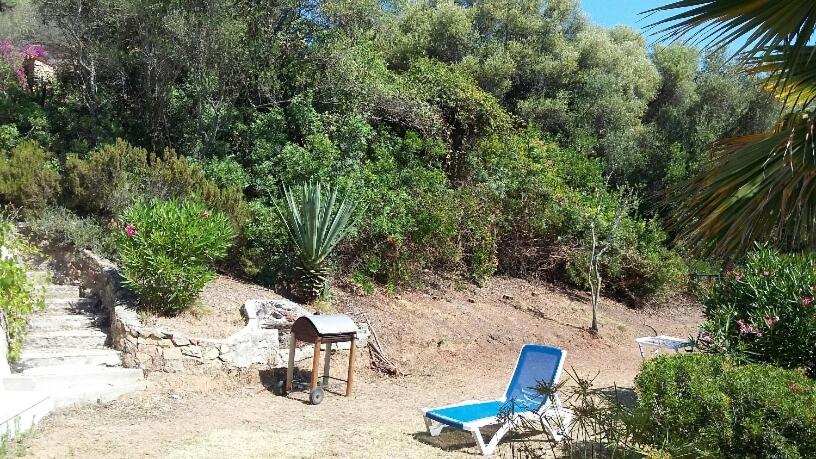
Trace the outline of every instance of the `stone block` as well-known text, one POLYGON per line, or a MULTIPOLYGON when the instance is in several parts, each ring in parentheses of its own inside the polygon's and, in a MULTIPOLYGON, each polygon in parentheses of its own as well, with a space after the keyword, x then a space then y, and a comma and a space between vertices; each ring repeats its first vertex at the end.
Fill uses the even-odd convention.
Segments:
POLYGON ((191 345, 189 346, 185 346, 181 348, 181 353, 187 356, 197 358, 202 358, 202 352, 200 346, 191 345))
POLYGON ((211 347, 209 348, 208 348, 204 351, 202 356, 204 360, 215 360, 213 359, 219 358, 218 357, 220 353, 217 348, 211 347))
POLYGON ((177 360, 182 358, 182 353, 180 349, 175 347, 171 347, 167 348, 164 348, 162 353, 163 357, 167 360, 177 360))
POLYGON ((173 343, 177 346, 187 346, 191 344, 191 341, 187 338, 183 336, 177 335, 173 335, 171 339, 173 343))

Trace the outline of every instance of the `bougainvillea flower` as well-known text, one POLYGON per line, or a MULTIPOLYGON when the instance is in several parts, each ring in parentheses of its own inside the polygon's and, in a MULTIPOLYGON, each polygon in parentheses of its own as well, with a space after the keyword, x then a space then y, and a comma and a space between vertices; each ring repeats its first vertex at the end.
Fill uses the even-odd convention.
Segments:
POLYGON ((126 233, 128 237, 133 238, 136 236, 137 232, 136 228, 131 224, 127 224, 125 228, 125 233, 126 233))
POLYGON ((749 324, 742 319, 736 321, 739 327, 739 333, 744 335, 747 334, 757 334, 757 332, 755 328, 750 324, 749 324))

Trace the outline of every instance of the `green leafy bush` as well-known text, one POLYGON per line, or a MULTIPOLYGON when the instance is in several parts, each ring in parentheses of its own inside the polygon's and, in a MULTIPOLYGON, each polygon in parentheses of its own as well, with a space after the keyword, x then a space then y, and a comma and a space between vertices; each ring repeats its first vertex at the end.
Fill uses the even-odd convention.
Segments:
POLYGON ((704 301, 706 321, 703 326, 702 343, 713 351, 731 353, 749 361, 766 362, 789 368, 806 367, 812 375, 816 375, 816 290, 816 258, 811 255, 784 255, 767 248, 760 248, 748 255, 745 262, 725 274, 721 280, 715 284, 704 301))
POLYGON ((77 248, 90 250, 97 254, 110 259, 117 259, 115 235, 107 227, 90 217, 80 217, 69 210, 61 207, 49 207, 41 212, 34 218, 28 220, 28 229, 34 236, 62 244, 69 244, 77 248))
POLYGON ((811 458, 816 448, 816 383, 797 372, 761 364, 738 365, 728 358, 704 354, 677 356, 663 356, 645 363, 635 382, 640 401, 631 420, 641 423, 633 428, 639 442, 673 452, 673 457, 790 458, 811 458))
POLYGON ((33 209, 41 209, 54 202, 60 190, 60 178, 57 166, 51 154, 33 141, 26 141, 17 145, 9 151, 0 153, 0 199, 17 206, 33 209))
POLYGON ((122 226, 117 237, 119 256, 126 285, 135 292, 142 305, 149 308, 172 314, 182 311, 194 302, 202 290, 214 277, 212 263, 226 256, 235 236, 232 226, 224 213, 210 210, 202 204, 189 200, 139 201, 124 212, 120 218, 122 226))
POLYGON ((64 186, 67 197, 67 206, 85 212, 111 216, 117 215, 131 204, 139 193, 141 177, 148 171, 148 152, 142 148, 134 147, 123 140, 117 139, 116 143, 104 145, 92 151, 84 158, 73 155, 67 157, 65 163, 64 186))
MULTIPOLYGON (((11 237, 11 227, 8 223, 0 221, 0 247, 4 248, 9 251, 9 255, 4 256, 0 255, 0 314, 0 321, 5 319, 9 341, 9 359, 13 361, 19 358, 27 326, 26 319, 29 314, 44 307, 44 303, 42 297, 36 293, 26 277, 26 272, 23 266, 14 258, 10 254, 22 248, 21 242, 11 237)), ((4 335, 0 339, 7 339, 4 335)))
POLYGON ((195 198, 228 215, 236 230, 240 229, 248 217, 248 209, 241 190, 236 188, 220 188, 208 178, 201 166, 168 149, 161 156, 153 155, 141 148, 135 147, 120 139, 114 143, 102 146, 92 151, 84 158, 69 156, 66 160, 65 186, 68 206, 84 212, 113 216, 117 215, 139 198, 177 199, 195 198))

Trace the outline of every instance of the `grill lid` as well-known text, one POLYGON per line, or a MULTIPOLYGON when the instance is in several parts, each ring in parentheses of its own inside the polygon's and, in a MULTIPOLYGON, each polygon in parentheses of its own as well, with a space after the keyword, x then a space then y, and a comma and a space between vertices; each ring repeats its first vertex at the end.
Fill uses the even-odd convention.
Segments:
POLYGON ((320 314, 314 315, 303 316, 296 321, 306 320, 310 322, 318 334, 322 336, 328 335, 349 334, 356 333, 358 329, 355 323, 349 316, 342 314, 329 314, 327 315, 320 314))

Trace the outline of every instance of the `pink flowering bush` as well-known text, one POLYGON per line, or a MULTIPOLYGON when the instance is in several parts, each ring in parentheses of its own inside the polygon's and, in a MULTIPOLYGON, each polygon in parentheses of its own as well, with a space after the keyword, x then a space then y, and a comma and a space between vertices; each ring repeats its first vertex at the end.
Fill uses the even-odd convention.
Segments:
POLYGON ((152 201, 138 202, 126 210, 120 217, 119 234, 117 238, 120 262, 126 285, 134 292, 143 306, 153 310, 169 314, 175 314, 192 305, 203 289, 214 277, 213 263, 225 257, 235 237, 235 233, 228 219, 223 213, 210 211, 203 204, 189 200, 152 201))
POLYGON ((816 304, 813 300, 816 295, 816 258, 809 256, 783 255, 768 248, 760 248, 749 255, 744 263, 732 270, 725 273, 721 281, 712 288, 704 302, 707 321, 703 326, 700 343, 704 348, 716 352, 730 353, 746 361, 766 362, 788 368, 807 368, 811 375, 816 375, 816 304))
MULTIPOLYGON (((48 53, 45 47, 39 44, 30 44, 22 47, 18 47, 6 40, 0 40, 0 63, 16 77, 17 82, 22 89, 29 89, 25 66, 26 61, 32 59, 44 61, 48 58, 48 53)), ((4 75, 0 81, 0 90, 7 84, 7 79, 4 75)))
POLYGON ((816 382, 796 371, 783 369, 766 364, 739 364, 728 357, 696 353, 686 355, 662 356, 645 363, 635 382, 638 400, 628 424, 640 444, 651 446, 671 454, 662 457, 695 458, 813 458, 816 451, 816 382))

